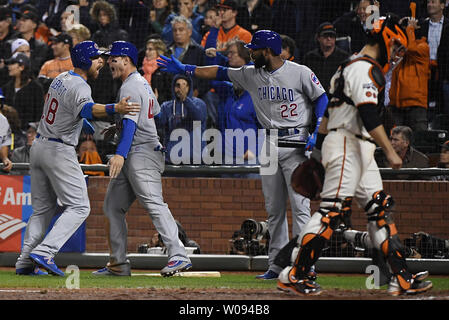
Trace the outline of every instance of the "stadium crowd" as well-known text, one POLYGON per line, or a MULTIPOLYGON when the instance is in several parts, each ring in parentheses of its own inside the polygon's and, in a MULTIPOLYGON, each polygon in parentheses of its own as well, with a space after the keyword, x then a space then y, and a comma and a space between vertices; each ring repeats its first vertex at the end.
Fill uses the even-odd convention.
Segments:
MULTIPOLYGON (((170 150, 177 143, 169 138, 174 129, 185 129, 191 137, 202 136, 207 129, 215 128, 222 134, 224 146, 231 150, 221 157, 226 164, 257 164, 259 144, 245 143, 243 150, 237 149, 225 134, 226 129, 253 130, 257 134, 260 127, 249 94, 233 87, 230 83, 175 76, 160 71, 156 61, 159 56, 174 56, 184 64, 238 67, 252 63, 244 44, 250 42, 253 32, 268 28, 282 35, 283 47, 281 58, 309 66, 328 91, 330 79, 340 64, 364 45, 368 26, 372 21, 370 14, 392 12, 402 17, 402 25, 407 34, 409 44, 402 60, 393 71, 386 74, 387 82, 382 117, 393 142, 406 141, 397 151, 402 156, 407 167, 432 166, 425 153, 439 153, 442 142, 448 140, 449 120, 449 0, 416 0, 416 19, 411 19, 410 0, 355 1, 345 0, 115 0, 106 1, 70 0, 0 0, 0 88, 1 112, 9 122, 11 138, 0 142, 6 156, 14 161, 27 161, 26 154, 41 116, 46 92, 53 78, 62 72, 73 69, 69 52, 75 44, 90 39, 105 51, 115 41, 122 40, 132 42, 139 50, 138 69, 151 85, 161 106, 161 113, 155 118, 161 140, 170 150), (429 148, 412 147, 414 137, 436 137, 429 148), (421 160, 417 166, 409 159, 418 152, 421 160), (400 130, 390 131, 399 126, 400 130)), ((114 140, 107 139, 101 132, 115 120, 111 118, 106 121, 93 121, 94 133, 84 134, 78 147, 80 163, 106 163, 108 155, 113 154, 116 146, 114 140), (91 148, 85 148, 87 139, 91 148)), ((107 66, 102 69, 98 78, 89 82, 94 100, 100 103, 114 101, 121 83, 113 78, 107 66)), ((177 151, 182 163, 192 164, 195 153, 202 152, 206 146, 203 141, 200 147, 190 142, 189 158, 182 154, 183 150, 177 151)), ((167 164, 174 161, 167 152, 167 164)), ((379 167, 384 162, 379 154, 379 167)), ((447 142, 442 150, 447 151, 447 142)))

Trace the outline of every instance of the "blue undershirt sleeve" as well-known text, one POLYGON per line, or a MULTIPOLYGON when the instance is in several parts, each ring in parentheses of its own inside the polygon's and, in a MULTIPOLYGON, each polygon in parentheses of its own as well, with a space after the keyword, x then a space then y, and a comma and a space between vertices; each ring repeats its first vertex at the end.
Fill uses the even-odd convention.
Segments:
POLYGON ((121 134, 120 140, 116 150, 116 154, 123 156, 126 159, 132 144, 133 138, 136 128, 136 124, 133 120, 125 118, 122 120, 123 128, 121 134))
POLYGON ((88 102, 90 103, 87 103, 83 106, 81 111, 80 113, 80 117, 88 120, 92 120, 93 118, 92 109, 94 105, 94 103, 92 102, 88 102))

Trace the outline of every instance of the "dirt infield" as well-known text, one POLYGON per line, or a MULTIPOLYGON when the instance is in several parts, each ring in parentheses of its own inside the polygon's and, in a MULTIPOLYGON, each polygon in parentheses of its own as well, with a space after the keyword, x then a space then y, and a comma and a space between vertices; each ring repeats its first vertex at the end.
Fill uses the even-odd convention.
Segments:
POLYGON ((92 289, 94 288, 73 290, 65 289, 41 289, 19 288, 11 289, 0 289, 0 299, 3 300, 134 300, 195 300, 199 301, 212 300, 388 300, 407 299, 430 300, 449 300, 449 292, 431 291, 427 293, 414 296, 391 297, 385 292, 361 290, 360 291, 342 290, 325 290, 320 296, 299 296, 279 291, 277 289, 269 290, 253 290, 249 289, 241 290, 211 289, 128 289, 121 288, 107 289, 92 289))
MULTIPOLYGON (((449 300, 449 292, 434 289, 424 294, 393 297, 387 294, 386 290, 358 290, 326 289, 318 296, 301 296, 281 291, 276 288, 276 282, 273 280, 273 288, 265 289, 257 289, 203 288, 199 289, 187 288, 87 288, 74 289, 60 288, 11 288, 2 287, 0 282, 0 300, 46 300, 50 301, 59 300, 86 300, 90 301, 95 300, 110 300, 121 301, 152 300, 202 301, 215 300, 261 300, 265 301, 296 300, 396 300, 400 299, 437 300, 449 300)), ((227 272, 231 274, 254 274, 254 272, 227 272)), ((12 271, 12 268, 0 268, 2 270, 12 271)), ((344 275, 351 276, 349 273, 344 275)))

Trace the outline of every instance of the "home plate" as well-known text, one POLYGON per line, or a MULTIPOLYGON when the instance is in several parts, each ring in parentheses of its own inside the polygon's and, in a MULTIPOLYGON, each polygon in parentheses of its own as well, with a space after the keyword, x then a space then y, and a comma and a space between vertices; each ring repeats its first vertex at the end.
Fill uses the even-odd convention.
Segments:
MULTIPOLYGON (((214 271, 193 271, 191 272, 179 272, 174 274, 173 276, 188 277, 221 277, 221 276, 220 272, 214 271)), ((131 276, 141 276, 158 277, 163 276, 159 273, 132 273, 131 276)))

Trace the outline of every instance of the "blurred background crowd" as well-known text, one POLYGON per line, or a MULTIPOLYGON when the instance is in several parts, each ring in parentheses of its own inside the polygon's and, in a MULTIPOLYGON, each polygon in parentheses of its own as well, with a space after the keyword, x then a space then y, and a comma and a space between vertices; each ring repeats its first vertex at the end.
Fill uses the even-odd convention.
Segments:
MULTIPOLYGON (((0 141, 1 147, 6 149, 12 162, 29 162, 29 148, 34 138, 41 115, 47 89, 53 79, 62 72, 73 69, 70 56, 71 47, 82 41, 92 40, 106 50, 115 40, 131 41, 139 50, 138 69, 151 85, 161 106, 161 113, 155 118, 161 140, 169 151, 177 141, 169 141, 172 130, 183 128, 193 135, 200 134, 213 127, 223 133, 223 142, 230 150, 227 164, 248 163, 257 158, 260 146, 246 143, 243 151, 236 149, 233 143, 226 143, 225 129, 243 129, 229 139, 236 139, 247 130, 253 130, 257 137, 260 127, 248 92, 235 89, 230 82, 209 81, 181 76, 174 77, 159 70, 155 60, 161 55, 175 55, 183 64, 206 65, 217 64, 236 68, 251 63, 248 51, 244 45, 250 41, 253 32, 267 28, 281 34, 283 42, 282 58, 309 66, 328 92, 331 77, 342 62, 362 48, 366 40, 366 32, 375 15, 392 12, 402 17, 402 25, 407 34, 409 45, 403 59, 392 72, 386 74, 387 83, 382 111, 384 125, 398 154, 403 158, 404 167, 449 167, 449 136, 449 0, 416 0, 416 19, 412 18, 409 0, 354 1, 344 0, 114 0, 108 1, 68 0, 0 0, 0 88, 1 112, 7 119, 12 133, 9 141, 0 141)), ((93 121, 94 135, 83 135, 77 148, 81 163, 106 163, 108 155, 115 153, 115 141, 105 139, 101 133, 114 119, 104 121, 93 121)), ((94 101, 100 103, 115 101, 120 82, 112 78, 110 70, 106 65, 97 80, 89 81, 94 101)), ((385 164, 381 151, 376 158, 381 167, 385 164)), ((173 161, 167 155, 167 164, 173 161)), ((98 171, 89 174, 104 174, 98 171)))

